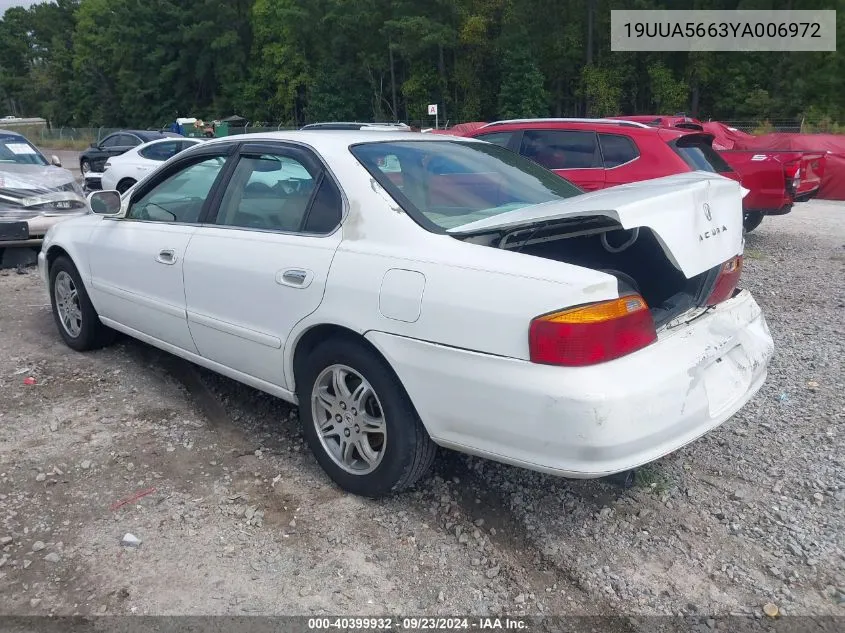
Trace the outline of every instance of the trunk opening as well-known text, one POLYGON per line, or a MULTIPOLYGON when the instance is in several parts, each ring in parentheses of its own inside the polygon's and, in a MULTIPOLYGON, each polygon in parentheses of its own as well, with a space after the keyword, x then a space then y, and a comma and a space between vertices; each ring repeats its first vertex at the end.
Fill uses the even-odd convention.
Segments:
POLYGON ((626 230, 614 221, 604 216, 590 216, 565 221, 551 222, 515 231, 469 238, 470 241, 605 272, 617 278, 620 295, 631 291, 639 293, 649 306, 656 327, 661 327, 684 313, 696 308, 704 308, 706 300, 715 284, 721 266, 715 267, 689 279, 669 260, 661 244, 651 229, 642 227, 626 230))

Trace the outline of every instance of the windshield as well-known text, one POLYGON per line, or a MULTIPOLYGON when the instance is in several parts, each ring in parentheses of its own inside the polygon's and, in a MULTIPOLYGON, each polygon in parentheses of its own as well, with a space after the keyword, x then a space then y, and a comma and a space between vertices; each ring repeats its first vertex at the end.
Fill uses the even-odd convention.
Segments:
POLYGON ((49 164, 42 155, 25 139, 19 136, 0 136, 0 165, 5 164, 13 164, 45 166, 49 164))
POLYGON ((481 142, 444 141, 387 141, 357 144, 351 148, 353 154, 373 176, 415 220, 430 230, 446 230, 520 208, 579 195, 582 191, 571 183, 515 153, 495 145, 481 142))

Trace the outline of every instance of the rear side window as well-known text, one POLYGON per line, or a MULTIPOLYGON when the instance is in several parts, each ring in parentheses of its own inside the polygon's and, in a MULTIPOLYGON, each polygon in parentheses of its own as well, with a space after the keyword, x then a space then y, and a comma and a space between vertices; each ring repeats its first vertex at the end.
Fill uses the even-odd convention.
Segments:
POLYGON ((139 154, 146 159, 158 161, 166 161, 180 151, 181 142, 177 141, 170 141, 151 145, 139 151, 139 154))
POLYGON ((315 181, 312 174, 299 161, 287 156, 268 153, 256 156, 241 156, 222 199, 216 221, 216 225, 292 232, 300 231, 314 188, 315 181))
POLYGON ((571 169, 602 168, 601 158, 595 133, 591 131, 557 130, 525 130, 520 149, 520 154, 548 169, 571 169))
POLYGON ((307 215, 304 225, 303 232, 307 233, 324 234, 332 232, 336 226, 340 223, 342 214, 342 201, 339 190, 331 180, 324 175, 307 215))
POLYGON ((513 136, 513 132, 494 132, 496 133, 491 133, 475 136, 475 138, 498 145, 502 147, 507 147, 513 136))
POLYGON ((603 158, 605 168, 613 168, 635 160, 639 155, 638 149, 632 140, 625 136, 613 134, 598 134, 601 147, 603 158))
POLYGON ((712 147, 712 142, 709 138, 696 135, 686 135, 669 143, 678 155, 694 170, 706 171, 713 173, 731 173, 732 169, 712 147))

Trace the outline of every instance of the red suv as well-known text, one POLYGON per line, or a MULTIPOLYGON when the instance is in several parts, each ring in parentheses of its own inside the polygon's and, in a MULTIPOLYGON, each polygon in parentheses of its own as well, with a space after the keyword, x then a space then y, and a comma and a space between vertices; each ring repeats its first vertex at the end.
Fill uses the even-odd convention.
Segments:
POLYGON ((677 129, 652 127, 638 122, 604 119, 527 119, 504 121, 487 124, 464 134, 506 147, 527 157, 586 190, 592 190, 696 170, 715 172, 734 179, 740 179, 712 147, 712 135, 677 129))

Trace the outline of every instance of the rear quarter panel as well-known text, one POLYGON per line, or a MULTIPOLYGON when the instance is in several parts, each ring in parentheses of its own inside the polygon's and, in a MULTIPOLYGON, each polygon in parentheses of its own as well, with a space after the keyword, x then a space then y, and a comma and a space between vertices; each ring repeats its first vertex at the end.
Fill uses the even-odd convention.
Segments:
MULTIPOLYGON (((690 167, 673 151, 659 135, 650 131, 646 134, 627 135, 636 145, 640 155, 632 162, 607 170, 606 185, 610 186, 653 179, 692 171, 690 167)), ((613 134, 620 134, 617 130, 613 134)))
POLYGON ((761 211, 778 210, 792 203, 792 198, 786 190, 786 183, 783 165, 777 158, 764 152, 760 152, 741 150, 728 150, 719 152, 726 162, 740 175, 742 185, 750 191, 743 201, 743 207, 745 211, 761 211))
POLYGON ((618 297, 617 280, 610 275, 540 258, 464 242, 448 235, 432 233, 422 228, 397 205, 358 162, 334 170, 349 201, 349 210, 342 226, 343 236, 328 274, 325 295, 318 309, 295 326, 285 347, 286 371, 292 372, 293 354, 299 339, 310 329, 323 323, 341 326, 361 334, 378 331, 501 356, 528 358, 528 331, 531 318, 574 305, 618 297), (394 282, 398 279, 413 281, 406 287, 394 282))

